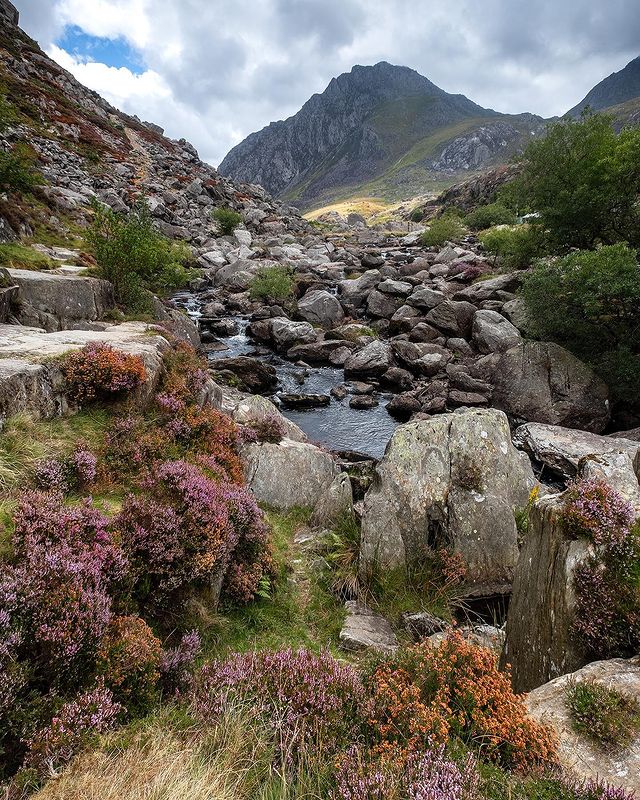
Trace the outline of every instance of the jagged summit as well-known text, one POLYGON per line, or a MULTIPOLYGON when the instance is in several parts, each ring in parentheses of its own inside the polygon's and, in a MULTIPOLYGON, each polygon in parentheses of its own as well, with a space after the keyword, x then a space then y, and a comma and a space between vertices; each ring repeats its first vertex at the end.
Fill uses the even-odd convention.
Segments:
POLYGON ((295 115, 252 134, 230 152, 220 165, 220 172, 237 180, 259 183, 273 193, 307 206, 314 204, 321 198, 334 198, 371 182, 378 189, 399 188, 400 194, 408 197, 414 184, 419 188, 444 175, 448 177, 504 159, 539 127, 542 120, 531 115, 507 116, 481 107, 463 95, 448 93, 414 70, 383 61, 371 66, 356 65, 349 72, 332 79, 323 93, 312 96, 295 115))

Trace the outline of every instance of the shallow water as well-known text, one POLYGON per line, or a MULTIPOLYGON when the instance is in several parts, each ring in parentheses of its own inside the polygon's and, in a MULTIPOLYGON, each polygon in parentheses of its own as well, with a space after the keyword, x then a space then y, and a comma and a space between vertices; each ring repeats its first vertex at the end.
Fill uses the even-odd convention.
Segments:
MULTIPOLYGON (((340 401, 332 397, 328 407, 308 409, 281 409, 282 413, 301 428, 312 442, 319 443, 331 450, 352 450, 381 459, 388 442, 399 423, 387 413, 385 406, 391 398, 391 394, 382 393, 378 395, 379 407, 367 410, 357 410, 349 407, 349 396, 340 401)), ((208 354, 211 361, 244 355, 252 356, 271 364, 275 367, 279 382, 278 392, 285 392, 309 394, 329 394, 331 389, 345 382, 342 369, 326 366, 299 367, 266 348, 258 346, 245 335, 249 320, 241 317, 229 317, 240 325, 240 333, 230 337, 217 337, 228 349, 208 354)), ((200 316, 198 297, 188 293, 181 293, 174 297, 174 302, 185 310, 196 322, 200 316)), ((273 399, 277 403, 277 392, 273 399)))

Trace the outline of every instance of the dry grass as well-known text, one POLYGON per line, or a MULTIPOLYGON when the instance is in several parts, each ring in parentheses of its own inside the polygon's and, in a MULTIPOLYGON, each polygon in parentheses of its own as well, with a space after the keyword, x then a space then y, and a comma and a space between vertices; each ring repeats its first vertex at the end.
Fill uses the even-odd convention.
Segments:
POLYGON ((166 709, 134 728, 106 739, 101 748, 81 755, 60 775, 51 779, 45 787, 33 796, 31 800, 295 800, 316 800, 322 790, 311 775, 294 785, 272 766, 272 746, 268 737, 249 714, 240 709, 228 713, 214 726, 203 728, 166 709))
POLYGON ((7 494, 24 487, 32 473, 38 461, 44 458, 64 455, 71 452, 79 440, 84 440, 90 445, 96 445, 101 439, 108 425, 108 416, 103 411, 82 412, 70 418, 47 421, 37 421, 25 414, 17 415, 7 421, 0 435, 0 494, 7 494))

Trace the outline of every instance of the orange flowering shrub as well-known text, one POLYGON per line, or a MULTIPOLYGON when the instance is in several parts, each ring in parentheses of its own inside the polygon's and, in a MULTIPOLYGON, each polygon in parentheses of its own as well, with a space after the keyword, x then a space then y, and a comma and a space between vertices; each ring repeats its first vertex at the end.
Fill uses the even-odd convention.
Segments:
POLYGON ((444 743, 451 737, 457 737, 481 751, 482 756, 504 767, 525 771, 544 767, 556 761, 556 746, 550 731, 527 717, 523 702, 511 689, 508 675, 498 671, 495 654, 468 642, 455 630, 437 647, 431 647, 427 641, 403 650, 396 656, 380 664, 368 679, 374 702, 374 711, 371 722, 380 740, 379 750, 399 750, 404 758, 444 743))
POLYGON ((143 619, 137 616, 120 616, 112 620, 102 641, 98 654, 97 671, 103 678, 105 686, 112 691, 113 697, 125 707, 129 713, 145 713, 154 703, 160 678, 160 667, 163 655, 161 643, 143 619))
POLYGON ((121 352, 102 342, 93 342, 77 351, 67 354, 61 362, 61 370, 65 378, 68 396, 80 405, 102 399, 111 399, 125 392, 135 390, 146 380, 146 373, 143 361, 139 356, 121 352))

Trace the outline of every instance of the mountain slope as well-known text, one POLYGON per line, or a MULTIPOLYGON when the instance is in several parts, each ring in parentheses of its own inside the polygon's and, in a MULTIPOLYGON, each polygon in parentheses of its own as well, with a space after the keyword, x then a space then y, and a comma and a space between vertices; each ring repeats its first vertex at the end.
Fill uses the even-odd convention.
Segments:
POLYGON ((585 108, 590 107, 593 111, 598 111, 623 104, 640 97, 640 55, 621 70, 610 75, 599 83, 587 94, 585 98, 567 113, 571 116, 578 117, 585 108))
POLYGON ((286 120, 273 123, 233 148, 220 165, 219 171, 235 180, 263 185, 268 191, 304 207, 339 198, 365 186, 374 186, 385 195, 407 196, 408 185, 442 181, 452 182, 457 174, 485 166, 497 158, 505 158, 543 124, 541 119, 530 115, 508 116, 481 107, 462 95, 449 94, 413 70, 382 62, 370 67, 355 66, 351 71, 333 79, 323 93, 312 96, 296 115, 286 120), (456 146, 446 154, 447 146, 455 142, 456 146))

